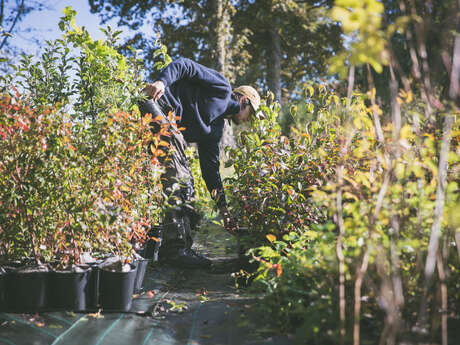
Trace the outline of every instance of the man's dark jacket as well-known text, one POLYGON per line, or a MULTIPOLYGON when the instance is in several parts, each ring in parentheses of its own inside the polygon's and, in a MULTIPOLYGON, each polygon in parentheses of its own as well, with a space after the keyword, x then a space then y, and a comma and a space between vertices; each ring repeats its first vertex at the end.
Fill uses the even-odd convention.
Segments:
POLYGON ((179 119, 178 126, 185 127, 183 134, 186 141, 197 143, 202 175, 210 192, 216 190, 221 197, 217 200, 219 206, 224 205, 223 189, 219 169, 219 142, 223 134, 224 123, 226 115, 239 113, 241 104, 232 97, 232 89, 226 78, 216 71, 185 58, 180 58, 171 63, 161 71, 156 80, 161 80, 166 87, 164 96, 169 104, 173 107, 179 119))

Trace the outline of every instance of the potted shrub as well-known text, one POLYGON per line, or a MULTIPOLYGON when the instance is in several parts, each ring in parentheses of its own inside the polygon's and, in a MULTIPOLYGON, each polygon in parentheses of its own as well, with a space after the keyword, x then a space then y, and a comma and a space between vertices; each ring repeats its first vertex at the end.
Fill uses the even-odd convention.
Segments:
MULTIPOLYGON (((37 63, 29 56, 23 56, 16 78, 3 78, 5 92, 0 98, 0 150, 5 153, 0 159, 0 262, 9 262, 10 272, 19 270, 10 263, 19 261, 19 266, 32 263, 40 268, 35 277, 41 276, 44 270, 52 270, 53 274, 43 274, 45 281, 37 291, 39 300, 34 308, 42 308, 47 296, 57 296, 57 286, 47 292, 47 282, 63 287, 70 282, 77 290, 66 294, 70 300, 49 302, 49 306, 83 309, 85 297, 93 308, 98 302, 99 270, 79 267, 84 253, 101 258, 112 255, 120 258, 120 268, 135 262, 134 251, 130 241, 134 238, 146 238, 145 233, 151 222, 158 222, 162 202, 159 183, 160 169, 154 155, 160 148, 149 130, 150 118, 142 120, 135 106, 142 86, 139 60, 135 57, 127 59, 118 53, 114 46, 118 33, 107 30, 106 42, 93 41, 85 30, 74 25, 75 12, 68 8, 60 24, 65 33, 65 39, 51 42, 37 63), (79 58, 69 58, 70 44, 79 49, 79 58), (13 82, 19 83, 24 91, 24 97, 11 86, 13 82), (79 80, 70 81, 69 71, 76 69, 79 80), (73 105, 68 103, 73 93, 78 99, 73 105), (91 88, 84 83, 92 79, 91 88), (148 144, 154 156, 147 150, 148 144)), ((7 274, 7 287, 18 280, 16 276, 7 274)))

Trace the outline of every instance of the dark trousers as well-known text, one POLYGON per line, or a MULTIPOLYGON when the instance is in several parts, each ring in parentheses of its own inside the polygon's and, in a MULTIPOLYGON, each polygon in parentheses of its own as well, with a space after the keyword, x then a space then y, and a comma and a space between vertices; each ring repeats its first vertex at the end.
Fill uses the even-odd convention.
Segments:
POLYGON ((171 250, 174 251, 181 248, 190 249, 193 243, 192 231, 196 226, 199 220, 199 216, 194 207, 194 199, 195 195, 193 177, 188 160, 185 153, 187 144, 182 134, 175 125, 175 115, 172 108, 160 98, 159 102, 149 100, 138 105, 142 115, 150 113, 153 120, 160 114, 163 119, 152 122, 152 132, 155 134, 162 133, 160 139, 167 142, 170 146, 162 148, 166 152, 165 156, 160 158, 160 162, 166 170, 161 177, 164 192, 168 199, 167 205, 163 219, 163 226, 159 228, 162 233, 157 235, 161 240, 160 258, 165 253, 171 250), (162 130, 162 128, 168 129, 168 131, 162 130))

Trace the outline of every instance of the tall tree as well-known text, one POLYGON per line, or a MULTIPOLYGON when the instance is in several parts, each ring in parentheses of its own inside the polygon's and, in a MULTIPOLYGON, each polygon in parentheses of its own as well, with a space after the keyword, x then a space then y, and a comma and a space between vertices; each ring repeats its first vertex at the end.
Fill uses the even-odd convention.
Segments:
MULTIPOLYGON (((325 72, 327 59, 340 47, 340 28, 328 19, 327 11, 333 0, 260 0, 256 1, 250 0, 173 0, 160 2, 151 0, 89 0, 93 12, 97 12, 104 21, 119 17, 119 23, 137 31, 143 25, 154 25, 160 32, 171 55, 190 57, 205 65, 212 66, 224 72, 231 81, 235 80, 237 84, 248 83, 258 83, 262 88, 268 84, 268 88, 274 91, 278 100, 282 99, 281 88, 290 88, 306 78, 318 77, 325 72)), ((140 48, 148 47, 148 39, 137 33, 129 43, 140 48)))
MULTIPOLYGON (((330 21, 327 11, 334 4, 332 0, 321 1, 315 0, 241 0, 234 21, 235 31, 246 29, 251 31, 250 44, 247 48, 252 59, 248 73, 244 79, 252 81, 258 79, 266 84, 269 90, 273 91, 277 100, 283 101, 282 89, 293 89, 300 82, 313 78, 317 78, 325 74, 327 66, 327 59, 340 48, 341 44, 340 28, 337 24, 330 21)), ((287 98, 286 92, 283 98, 287 98)))
POLYGON ((139 1, 129 0, 125 1, 113 0, 89 0, 92 12, 100 15, 103 23, 116 17, 120 26, 126 26, 132 30, 137 31, 127 43, 145 51, 147 63, 152 62, 154 48, 151 44, 156 37, 145 37, 138 31, 144 26, 150 26, 161 35, 163 43, 168 47, 169 54, 174 57, 183 56, 191 58, 203 64, 217 69, 223 72, 229 77, 228 61, 232 58, 227 49, 227 44, 231 39, 230 19, 233 12, 232 0, 177 0, 163 1, 143 0, 139 1))

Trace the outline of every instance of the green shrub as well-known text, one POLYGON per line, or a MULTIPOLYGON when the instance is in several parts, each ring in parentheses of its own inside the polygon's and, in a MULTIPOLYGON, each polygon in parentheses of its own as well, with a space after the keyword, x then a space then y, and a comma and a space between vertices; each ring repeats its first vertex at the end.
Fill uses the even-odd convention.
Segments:
MULTIPOLYGON (((338 313, 339 259, 336 251, 339 241, 344 255, 344 285, 346 294, 347 330, 352 329, 355 292, 359 288, 362 300, 359 315, 363 329, 362 339, 372 339, 375 328, 383 328, 384 321, 381 316, 397 303, 395 290, 400 283, 404 302, 399 306, 405 324, 413 324, 422 290, 423 266, 433 222, 436 198, 440 133, 427 121, 420 125, 418 135, 410 124, 414 109, 409 96, 400 98, 403 122, 398 140, 394 140, 394 129, 391 123, 383 123, 381 138, 372 120, 373 110, 366 105, 367 95, 354 95, 348 107, 346 99, 339 99, 321 85, 307 95, 316 99, 306 103, 315 105, 310 109, 314 114, 294 114, 312 118, 307 124, 291 128, 292 135, 288 138, 282 137, 275 121, 276 109, 264 109, 267 119, 258 125, 254 133, 241 133, 239 140, 240 147, 231 153, 236 175, 227 186, 232 192, 232 204, 240 215, 240 223, 249 227, 246 243, 251 248, 247 254, 260 264, 255 276, 255 286, 263 289, 268 294, 261 306, 269 323, 284 331, 296 331, 301 339, 311 343, 337 343, 339 336, 340 322, 338 313), (339 215, 343 220, 343 233, 340 229, 339 215), (360 279, 364 279, 364 286, 356 285, 360 279), (338 199, 342 208, 338 209, 338 199)), ((446 187, 446 211, 442 221, 442 246, 440 251, 445 258, 444 264, 449 273, 445 283, 450 289, 450 299, 453 303, 458 297, 458 260, 453 239, 454 230, 458 223, 453 215, 459 204, 458 177, 460 157, 457 122, 454 128, 446 187)), ((432 310, 432 318, 440 317, 432 310)))
POLYGON ((62 267, 80 262, 82 252, 89 252, 94 255, 113 253, 129 261, 133 253, 132 241, 140 243, 146 240, 146 234, 150 224, 158 222, 163 201, 160 189, 161 168, 156 157, 163 154, 160 133, 153 135, 150 130, 151 117, 141 118, 136 104, 143 97, 139 94, 143 88, 142 61, 134 55, 128 59, 117 52, 115 44, 119 33, 106 29, 106 41, 93 41, 87 32, 75 25, 75 12, 67 7, 60 24, 65 38, 48 43, 40 57, 23 56, 20 64, 14 68, 17 74, 3 77, 3 91, 0 107, 0 172, 0 255, 7 260, 23 260, 29 257, 39 262, 52 262, 57 260, 62 267), (18 85, 20 93, 11 85, 18 85))

